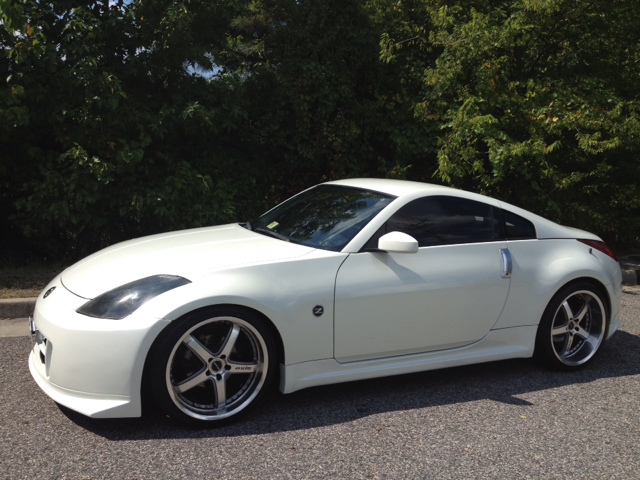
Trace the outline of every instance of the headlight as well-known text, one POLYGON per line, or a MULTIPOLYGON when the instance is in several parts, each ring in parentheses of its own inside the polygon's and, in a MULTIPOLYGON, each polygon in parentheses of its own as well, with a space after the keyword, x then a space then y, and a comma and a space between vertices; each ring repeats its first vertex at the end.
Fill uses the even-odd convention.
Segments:
POLYGON ((148 277, 120 286, 97 297, 80 307, 76 312, 87 316, 105 319, 122 319, 131 314, 142 305, 149 300, 165 292, 191 282, 184 278, 178 276, 164 275, 157 275, 148 277))

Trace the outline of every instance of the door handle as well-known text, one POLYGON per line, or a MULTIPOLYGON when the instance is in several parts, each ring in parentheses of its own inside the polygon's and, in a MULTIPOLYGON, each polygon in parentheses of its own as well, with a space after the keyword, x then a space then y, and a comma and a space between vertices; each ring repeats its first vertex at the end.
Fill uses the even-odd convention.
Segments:
POLYGON ((509 249, 505 248, 499 250, 500 254, 501 264, 501 274, 502 278, 510 278, 512 273, 512 258, 509 249))

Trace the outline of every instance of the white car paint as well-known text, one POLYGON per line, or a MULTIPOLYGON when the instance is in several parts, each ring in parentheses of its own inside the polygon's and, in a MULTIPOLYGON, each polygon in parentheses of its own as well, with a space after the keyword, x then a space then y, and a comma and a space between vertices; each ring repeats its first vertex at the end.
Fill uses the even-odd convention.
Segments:
POLYGON ((37 301, 34 317, 40 336, 46 337, 46 344, 40 341, 35 344, 30 356, 29 363, 31 374, 42 389, 57 402, 88 416, 99 418, 139 416, 141 412, 140 391, 142 369, 147 352, 155 338, 169 322, 158 318, 133 315, 122 324, 118 321, 89 318, 75 312, 86 300, 70 292, 62 285, 58 276, 45 289, 43 293, 56 286, 55 292, 43 301, 42 293, 37 301), (45 362, 40 361, 44 353, 45 362))
POLYGON ((617 263, 607 256, 573 240, 577 237, 599 241, 596 235, 561 226, 513 206, 479 195, 439 186, 391 180, 357 179, 330 183, 382 191, 399 197, 359 232, 339 253, 288 243, 247 230, 236 224, 161 234, 118 244, 96 253, 61 273, 46 289, 57 288, 46 300, 41 293, 34 314, 35 325, 47 343, 36 343, 29 360, 31 373, 43 390, 57 402, 91 417, 120 417, 141 415, 140 389, 144 363, 150 347, 166 325, 185 314, 205 306, 228 304, 246 306, 270 320, 284 345, 280 389, 286 393, 316 385, 532 355, 538 323, 549 300, 559 288, 575 278, 588 277, 598 280, 607 290, 612 308, 608 337, 617 329, 622 277, 617 263), (422 248, 416 253, 356 253, 391 215, 411 200, 434 194, 456 196, 507 209, 535 223, 538 239, 422 248), (89 299, 133 280, 156 274, 181 275, 192 282, 154 298, 122 321, 86 317, 75 311, 89 299), (506 248, 511 252, 513 267, 511 278, 502 278, 499 250, 506 248), (457 301, 454 287, 461 287, 468 302, 457 301), (427 331, 425 318, 444 322, 427 331), (312 312, 315 305, 323 305, 325 314, 317 318, 312 312), (420 283, 431 288, 418 289, 420 283))
POLYGON ((506 359, 531 357, 533 353, 537 326, 527 326, 490 331, 485 338, 471 345, 440 351, 345 363, 339 363, 334 359, 322 360, 281 367, 280 390, 284 393, 289 393, 308 387, 424 371, 506 359))
MULTIPOLYGON (((523 325, 538 325, 544 311, 552 296, 564 285, 574 279, 583 277, 596 279, 606 288, 614 308, 609 317, 615 320, 618 316, 622 290, 622 275, 618 264, 606 255, 587 246, 576 248, 575 240, 547 239, 545 240, 524 240, 508 242, 513 262, 513 269, 509 294, 506 304, 500 317, 494 328, 505 328, 523 325)), ((608 336, 612 334, 610 329, 608 336)))
POLYGON ((387 357, 453 348, 476 342, 486 336, 498 319, 509 290, 509 278, 501 278, 499 249, 507 247, 506 241, 420 248, 416 254, 374 253, 363 252, 350 255, 338 272, 336 284, 335 315, 335 357, 340 363, 374 358, 387 357))
POLYGON ((196 274, 201 271, 211 272, 229 267, 236 267, 258 263, 274 262, 302 256, 311 253, 314 249, 300 245, 280 241, 243 228, 237 224, 232 224, 214 227, 207 227, 155 235, 116 244, 87 257, 64 271, 62 275, 62 281, 69 290, 82 297, 90 299, 123 284, 158 273, 187 276, 196 274))

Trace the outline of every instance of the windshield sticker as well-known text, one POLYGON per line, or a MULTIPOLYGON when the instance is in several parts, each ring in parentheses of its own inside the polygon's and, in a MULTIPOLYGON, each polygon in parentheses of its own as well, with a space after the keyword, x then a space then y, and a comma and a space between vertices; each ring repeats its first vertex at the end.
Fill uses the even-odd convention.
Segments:
POLYGON ((277 226, 279 225, 279 223, 274 221, 275 222, 273 222, 268 225, 267 224, 267 229, 271 230, 277 226))

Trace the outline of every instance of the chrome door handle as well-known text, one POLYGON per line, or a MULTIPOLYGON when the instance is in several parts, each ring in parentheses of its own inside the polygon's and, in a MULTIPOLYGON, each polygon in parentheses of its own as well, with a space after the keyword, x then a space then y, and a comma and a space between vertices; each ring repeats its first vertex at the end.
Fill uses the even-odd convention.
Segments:
POLYGON ((509 250, 505 248, 506 249, 500 249, 501 269, 501 274, 502 278, 510 278, 512 273, 512 258, 509 250))

